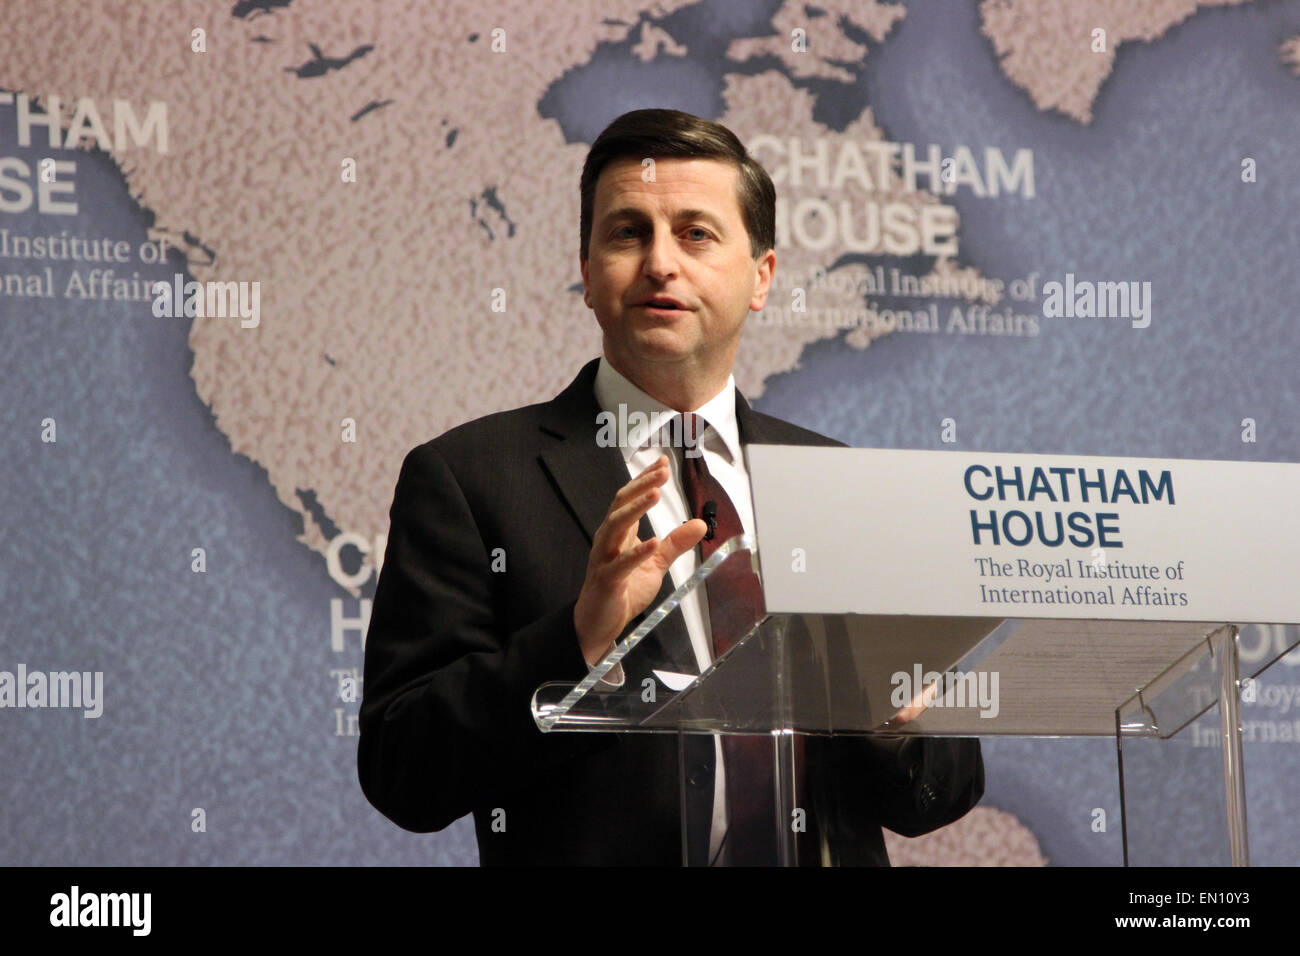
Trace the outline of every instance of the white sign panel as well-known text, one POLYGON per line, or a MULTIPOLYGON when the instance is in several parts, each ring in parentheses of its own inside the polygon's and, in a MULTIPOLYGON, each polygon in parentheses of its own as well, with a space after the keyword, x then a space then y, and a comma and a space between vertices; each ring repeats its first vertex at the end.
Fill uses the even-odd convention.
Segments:
POLYGON ((896 614, 1286 623, 1300 623, 1300 464, 751 445, 745 447, 753 492, 757 544, 768 609, 773 612, 896 614))

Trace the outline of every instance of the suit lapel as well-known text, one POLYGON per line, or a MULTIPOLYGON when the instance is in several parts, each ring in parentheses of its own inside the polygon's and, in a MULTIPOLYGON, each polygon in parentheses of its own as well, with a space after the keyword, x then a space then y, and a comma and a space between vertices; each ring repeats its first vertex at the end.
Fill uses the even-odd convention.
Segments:
POLYGON ((737 388, 735 393, 736 401, 736 417, 740 442, 742 446, 749 444, 762 444, 771 442, 769 431, 737 388))
MULTIPOLYGON (((541 428, 563 441, 539 457, 561 496, 590 541, 604 518, 614 495, 630 478, 621 453, 617 447, 601 447, 596 442, 599 409, 593 390, 598 358, 584 366, 573 383, 543 409, 541 428)), ((649 523, 643 518, 641 529, 644 533, 649 523)))

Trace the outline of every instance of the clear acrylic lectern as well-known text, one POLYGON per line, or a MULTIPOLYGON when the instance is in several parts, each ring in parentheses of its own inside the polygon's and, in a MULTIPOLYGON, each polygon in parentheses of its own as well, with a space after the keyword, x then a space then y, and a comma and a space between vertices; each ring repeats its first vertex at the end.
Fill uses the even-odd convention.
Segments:
POLYGON ((659 600, 581 683, 542 685, 533 696, 533 717, 544 732, 677 733, 680 752, 684 862, 727 862, 718 844, 737 799, 715 781, 713 794, 701 794, 699 768, 722 753, 769 754, 771 828, 758 840, 769 863, 807 863, 820 852, 806 837, 818 807, 812 781, 827 737, 871 738, 870 749, 926 744, 915 737, 1098 736, 1117 741, 1125 862, 1136 865, 1245 865, 1248 861, 1240 704, 1243 683, 1273 662, 1265 658, 1243 673, 1236 642, 1241 623, 1300 624, 1300 595, 1286 569, 1300 567, 1300 514, 1293 505, 1300 464, 1138 459, 754 444, 744 446, 754 506, 754 532, 728 540, 674 593, 666 583, 659 600), (765 610, 744 639, 699 673, 679 605, 726 562, 752 562, 761 579, 765 610), (717 743, 729 735, 747 735, 764 744, 717 743), (701 824, 700 807, 724 809, 701 824), (1196 718, 1217 714, 1217 733, 1196 718))
MULTIPOLYGON (((1244 781, 1241 765, 1239 678, 1235 626, 1218 623, 808 614, 766 615, 747 636, 700 674, 683 667, 681 602, 725 561, 753 561, 753 539, 741 535, 725 543, 672 595, 648 613, 580 684, 546 683, 533 696, 533 716, 543 731, 673 733, 679 736, 683 807, 691 800, 690 755, 714 735, 743 734, 769 739, 774 783, 771 842, 764 852, 773 864, 804 864, 811 849, 801 837, 802 735, 947 736, 1108 736, 1118 746, 1126 864, 1244 864, 1246 860, 1244 781), (1222 732, 1213 747, 1200 740, 1188 769, 1188 750, 1172 740, 1198 716, 1220 707, 1222 732), (1190 772, 1198 787, 1169 794, 1166 783, 1190 772)), ((709 829, 690 825, 683 814, 683 861, 709 860, 709 829)))

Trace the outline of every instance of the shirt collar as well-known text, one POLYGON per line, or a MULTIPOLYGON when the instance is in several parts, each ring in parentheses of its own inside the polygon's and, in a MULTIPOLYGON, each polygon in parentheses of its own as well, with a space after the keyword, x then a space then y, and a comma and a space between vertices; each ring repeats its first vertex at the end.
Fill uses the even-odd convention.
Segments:
MULTIPOLYGON (((602 355, 597 371, 593 388, 595 398, 601 409, 613 416, 617 436, 625 462, 661 428, 678 413, 642 390, 616 369, 602 355), (625 406, 624 418, 637 410, 648 417, 648 429, 628 428, 626 435, 620 425, 619 405, 625 406)), ((726 383, 718 394, 693 411, 705 418, 710 427, 703 438, 715 433, 734 462, 740 461, 741 448, 736 413, 736 389, 733 375, 729 375, 726 383)))

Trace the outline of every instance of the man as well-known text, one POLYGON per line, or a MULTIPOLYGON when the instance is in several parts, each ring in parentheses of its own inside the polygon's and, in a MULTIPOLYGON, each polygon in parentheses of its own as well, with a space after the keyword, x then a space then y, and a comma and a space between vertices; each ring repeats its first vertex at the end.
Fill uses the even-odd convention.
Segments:
MULTIPOLYGON (((681 862, 682 800, 676 737, 656 734, 541 734, 530 716, 530 695, 544 681, 576 681, 698 564, 697 548, 711 532, 686 485, 708 480, 733 521, 752 531, 752 510, 740 447, 744 443, 840 444, 807 430, 753 411, 735 389, 731 372, 746 317, 764 306, 774 270, 775 192, 770 179, 728 129, 670 109, 638 110, 614 120, 593 145, 583 170, 580 261, 586 301, 603 331, 603 352, 553 401, 482 417, 414 449, 403 462, 391 512, 392 524, 367 640, 358 761, 362 788, 371 802, 398 825, 419 832, 438 830, 473 812, 482 863, 675 864, 681 862), (622 403, 664 425, 680 412, 699 412, 698 444, 689 450, 598 442, 599 415, 622 403)), ((808 833, 801 839, 800 862, 887 864, 880 826, 915 836, 965 814, 983 793, 978 741, 813 738, 807 740, 808 833)), ((729 838, 727 778, 737 787, 750 768, 706 736, 688 747, 688 821, 704 854, 691 862, 744 862, 744 840, 729 838)), ((722 628, 718 612, 697 595, 658 649, 668 660, 706 666, 722 628)))

